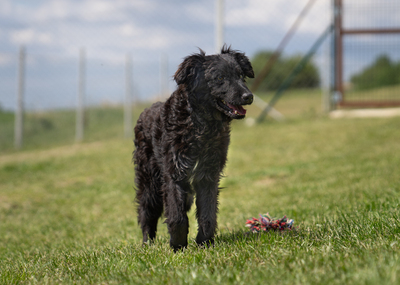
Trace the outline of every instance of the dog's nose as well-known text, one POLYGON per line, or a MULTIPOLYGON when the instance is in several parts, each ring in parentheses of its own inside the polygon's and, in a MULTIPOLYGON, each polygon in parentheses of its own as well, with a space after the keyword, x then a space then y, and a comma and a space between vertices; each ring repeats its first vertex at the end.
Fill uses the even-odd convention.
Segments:
POLYGON ((242 95, 242 99, 244 100, 246 104, 250 104, 254 101, 253 100, 254 97, 252 93, 246 93, 242 95))

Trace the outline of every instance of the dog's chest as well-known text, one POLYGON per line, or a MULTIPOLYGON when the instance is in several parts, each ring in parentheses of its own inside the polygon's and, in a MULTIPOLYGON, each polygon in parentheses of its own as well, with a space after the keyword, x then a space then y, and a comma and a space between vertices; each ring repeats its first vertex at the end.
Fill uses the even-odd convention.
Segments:
POLYGON ((216 152, 218 153, 221 148, 223 148, 226 143, 229 143, 229 132, 222 128, 220 129, 215 129, 207 128, 201 132, 197 132, 195 136, 195 142, 194 144, 197 152, 200 159, 205 156, 209 156, 216 152))
POLYGON ((215 131, 204 132, 196 135, 196 139, 193 145, 192 154, 195 162, 192 167, 190 173, 190 180, 193 181, 205 179, 213 180, 215 176, 220 174, 221 168, 225 163, 226 159, 227 150, 229 143, 229 132, 221 131, 215 131))

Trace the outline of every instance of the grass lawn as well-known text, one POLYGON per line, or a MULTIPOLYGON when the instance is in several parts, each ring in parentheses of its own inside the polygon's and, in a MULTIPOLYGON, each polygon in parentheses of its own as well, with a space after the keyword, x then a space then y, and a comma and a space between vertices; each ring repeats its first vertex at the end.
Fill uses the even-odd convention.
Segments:
MULTIPOLYGON (((287 121, 279 123, 269 120, 249 128, 245 121, 234 122, 227 166, 220 196, 219 230, 214 247, 205 249, 195 246, 196 225, 194 207, 190 213, 190 240, 188 249, 175 255, 169 247, 166 225, 160 221, 157 240, 151 247, 141 247, 141 233, 137 224, 134 204, 133 169, 131 162, 132 141, 115 136, 101 141, 89 140, 81 144, 63 146, 58 141, 52 148, 32 147, 19 152, 7 151, 0 155, 0 284, 11 284, 220 284, 400 284, 400 118, 330 120, 319 113, 320 93, 312 93, 300 95, 290 94, 275 106, 288 117, 287 121), (266 212, 277 217, 285 215, 295 220, 295 230, 283 233, 246 234, 245 220, 266 212)), ((249 116, 256 116, 259 111, 251 108, 249 116)))
POLYGON ((399 85, 395 85, 393 86, 387 86, 375 88, 367 90, 351 90, 351 89, 345 92, 345 96, 346 100, 353 101, 361 101, 366 100, 375 101, 380 100, 384 101, 387 100, 400 101, 400 87, 399 85))
MULTIPOLYGON (((46 149, 46 148, 74 143, 75 139, 76 114, 74 110, 56 110, 54 111, 32 112, 27 112, 24 119, 23 140, 23 146, 24 150, 46 149)), ((92 108, 86 108, 85 115, 85 125, 84 142, 90 142, 112 138, 123 138, 123 112, 121 107, 104 107, 92 108)), ((13 152, 14 132, 14 115, 10 112, 0 111, 0 153, 13 152)), ((139 110, 135 109, 134 113, 137 117, 139 110)), ((144 107, 140 106, 140 110, 144 107)))

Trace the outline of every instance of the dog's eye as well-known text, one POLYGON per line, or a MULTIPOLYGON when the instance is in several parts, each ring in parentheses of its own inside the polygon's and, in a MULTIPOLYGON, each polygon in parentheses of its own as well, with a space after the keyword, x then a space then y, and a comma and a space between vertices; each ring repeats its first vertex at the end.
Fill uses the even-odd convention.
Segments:
POLYGON ((240 79, 244 79, 244 78, 243 74, 240 74, 240 79))
POLYGON ((224 77, 220 76, 216 79, 218 79, 220 81, 224 80, 224 77))

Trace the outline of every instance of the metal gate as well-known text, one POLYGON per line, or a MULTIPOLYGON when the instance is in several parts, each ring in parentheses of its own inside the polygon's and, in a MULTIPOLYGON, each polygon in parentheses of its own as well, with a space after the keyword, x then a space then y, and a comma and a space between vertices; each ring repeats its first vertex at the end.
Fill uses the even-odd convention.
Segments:
POLYGON ((373 0, 334 0, 334 87, 336 102, 339 106, 350 107, 377 107, 400 106, 400 1, 394 0, 377 1, 373 0))

